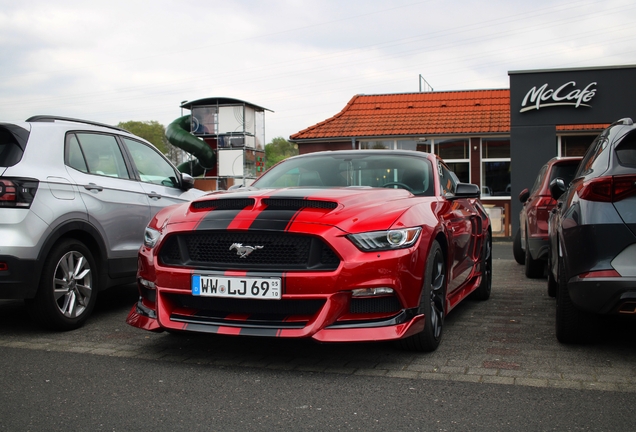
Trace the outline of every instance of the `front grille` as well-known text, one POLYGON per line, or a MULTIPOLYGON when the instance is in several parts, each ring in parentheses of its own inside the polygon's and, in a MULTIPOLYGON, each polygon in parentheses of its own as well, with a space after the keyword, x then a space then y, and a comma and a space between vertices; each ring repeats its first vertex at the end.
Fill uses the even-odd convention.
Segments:
POLYGON ((173 266, 188 266, 209 269, 226 270, 230 269, 280 271, 303 270, 335 270, 341 261, 330 247, 323 242, 320 238, 289 233, 258 231, 239 232, 225 231, 195 232, 176 234, 167 238, 158 255, 163 264, 173 266))
POLYGON ((247 315, 252 316, 257 315, 261 317, 274 316, 312 316, 320 310, 324 304, 326 300, 271 300, 249 299, 217 298, 210 298, 198 296, 184 295, 167 295, 178 306, 184 308, 197 310, 199 314, 215 315, 219 316, 234 315, 247 315))
POLYGON ((243 335, 276 336, 279 329, 303 328, 309 321, 324 305, 325 300, 264 300, 217 298, 209 298, 181 295, 168 295, 167 297, 176 305, 178 310, 189 309, 188 313, 173 312, 170 316, 170 320, 196 326, 202 331, 219 326, 240 327, 243 335))

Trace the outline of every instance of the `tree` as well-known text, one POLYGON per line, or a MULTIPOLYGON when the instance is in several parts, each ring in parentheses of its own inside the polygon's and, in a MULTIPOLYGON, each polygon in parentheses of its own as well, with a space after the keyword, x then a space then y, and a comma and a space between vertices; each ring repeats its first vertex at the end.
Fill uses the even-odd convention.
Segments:
POLYGON ((181 164, 183 157, 181 150, 180 150, 168 142, 165 133, 166 131, 163 125, 156 121, 146 121, 142 122, 138 121, 129 121, 125 122, 120 122, 117 126, 126 130, 150 142, 170 160, 176 165, 181 164))
POLYGON ((288 141, 282 137, 276 137, 269 143, 265 145, 266 168, 268 168, 281 161, 287 158, 298 154, 298 148, 296 144, 288 141))

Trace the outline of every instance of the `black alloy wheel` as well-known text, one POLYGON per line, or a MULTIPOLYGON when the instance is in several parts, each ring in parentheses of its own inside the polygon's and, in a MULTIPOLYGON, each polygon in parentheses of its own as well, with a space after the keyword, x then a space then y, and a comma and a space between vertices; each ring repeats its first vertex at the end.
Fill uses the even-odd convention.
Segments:
POLYGON ((481 264, 482 279, 478 288, 472 293, 472 297, 476 300, 483 301, 488 300, 491 294, 492 284, 492 240, 490 232, 488 232, 482 249, 481 264))
POLYGON ((422 288, 418 314, 425 314, 425 325, 423 331, 407 338, 398 341, 401 348, 411 351, 424 352, 429 352, 434 351, 438 347, 442 337, 445 314, 445 310, 447 279, 446 264, 444 255, 438 242, 434 240, 429 253, 426 266, 426 271, 422 288))

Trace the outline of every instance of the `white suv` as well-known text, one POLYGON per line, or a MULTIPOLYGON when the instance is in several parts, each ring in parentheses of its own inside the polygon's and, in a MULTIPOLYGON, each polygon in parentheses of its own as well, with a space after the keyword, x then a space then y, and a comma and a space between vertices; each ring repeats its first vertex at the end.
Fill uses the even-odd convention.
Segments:
POLYGON ((194 188, 192 177, 181 173, 150 143, 122 129, 89 121, 49 116, 34 116, 22 123, 0 123, 0 299, 24 299, 33 318, 47 327, 60 330, 69 330, 82 326, 94 307, 98 292, 111 286, 134 282, 137 269, 137 252, 143 241, 145 227, 157 211, 165 206, 190 200, 205 193, 194 188))

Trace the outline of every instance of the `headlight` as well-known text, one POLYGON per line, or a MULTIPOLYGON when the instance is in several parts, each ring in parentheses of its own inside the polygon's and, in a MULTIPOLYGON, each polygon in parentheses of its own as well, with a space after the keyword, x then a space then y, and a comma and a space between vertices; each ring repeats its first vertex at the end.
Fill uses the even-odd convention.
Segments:
POLYGON ((364 251, 391 250, 410 247, 415 243, 418 238, 421 231, 421 227, 409 228, 370 232, 350 235, 348 237, 358 248, 364 251))
POLYGON ((155 246, 159 239, 161 234, 160 232, 154 229, 147 227, 146 228, 144 234, 144 245, 150 248, 152 248, 155 246))

